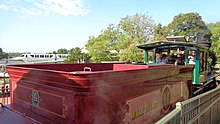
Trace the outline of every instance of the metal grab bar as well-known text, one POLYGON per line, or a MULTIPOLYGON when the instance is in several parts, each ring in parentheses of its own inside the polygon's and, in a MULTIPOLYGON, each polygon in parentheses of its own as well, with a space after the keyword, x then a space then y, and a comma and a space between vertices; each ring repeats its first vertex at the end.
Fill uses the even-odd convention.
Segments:
POLYGON ((90 67, 84 67, 84 72, 89 71, 87 72, 91 72, 92 71, 90 67))

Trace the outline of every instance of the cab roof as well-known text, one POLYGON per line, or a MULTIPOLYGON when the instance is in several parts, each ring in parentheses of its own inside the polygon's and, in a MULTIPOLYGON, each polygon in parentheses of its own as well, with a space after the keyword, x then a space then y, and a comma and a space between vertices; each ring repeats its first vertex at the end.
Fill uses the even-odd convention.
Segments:
POLYGON ((191 42, 179 41, 156 41, 154 42, 150 42, 143 45, 137 46, 139 48, 147 51, 152 50, 156 48, 159 49, 178 48, 188 49, 195 50, 203 50, 203 51, 209 48, 211 43, 206 41, 191 42))

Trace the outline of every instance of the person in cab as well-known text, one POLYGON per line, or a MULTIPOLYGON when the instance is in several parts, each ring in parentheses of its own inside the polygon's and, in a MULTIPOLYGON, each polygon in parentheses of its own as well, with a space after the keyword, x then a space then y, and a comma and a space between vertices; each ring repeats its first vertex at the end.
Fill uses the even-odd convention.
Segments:
POLYGON ((164 54, 160 53, 158 59, 157 60, 157 64, 166 64, 166 54, 164 54))

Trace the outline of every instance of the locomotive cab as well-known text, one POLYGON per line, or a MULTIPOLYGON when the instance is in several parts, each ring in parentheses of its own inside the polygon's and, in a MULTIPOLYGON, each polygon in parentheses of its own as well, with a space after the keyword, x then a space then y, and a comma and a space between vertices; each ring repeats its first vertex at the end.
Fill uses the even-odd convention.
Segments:
POLYGON ((162 64, 172 64, 176 66, 187 65, 194 65, 194 67, 192 71, 192 76, 193 94, 194 96, 214 88, 217 87, 215 77, 216 79, 217 75, 212 73, 212 70, 210 65, 208 62, 208 57, 209 55, 208 50, 210 47, 211 43, 207 41, 197 41, 191 42, 187 41, 185 37, 183 36, 173 36, 171 37, 167 37, 166 40, 162 41, 151 42, 143 45, 138 46, 138 48, 145 50, 145 55, 144 59, 146 64, 160 64, 157 60, 161 58, 161 54, 165 56, 165 58, 162 57, 166 62, 162 64))

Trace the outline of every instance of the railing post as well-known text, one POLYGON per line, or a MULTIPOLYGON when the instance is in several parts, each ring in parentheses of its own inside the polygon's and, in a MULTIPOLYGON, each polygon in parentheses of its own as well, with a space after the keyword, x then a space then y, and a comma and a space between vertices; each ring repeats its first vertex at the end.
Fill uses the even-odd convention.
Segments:
MULTIPOLYGON (((210 107, 210 124, 212 124, 212 118, 213 116, 212 115, 213 111, 212 113, 213 107, 214 106, 210 107)), ((211 104, 213 100, 212 101, 213 96, 213 92, 211 92, 210 103, 211 104)))
POLYGON ((182 115, 182 104, 179 102, 176 103, 176 108, 180 110, 180 124, 183 124, 182 115))
POLYGON ((2 96, 3 100, 3 105, 5 105, 5 99, 6 95, 5 90, 6 86, 5 88, 6 84, 6 79, 5 78, 6 72, 4 72, 3 79, 4 83, 3 84, 3 90, 2 88, 3 94, 3 98, 2 96))
MULTIPOLYGON (((216 103, 217 105, 217 115, 220 116, 220 100, 216 103)), ((217 120, 220 122, 220 119, 217 120)), ((220 93, 220 90, 219 91, 220 93)))
MULTIPOLYGON (((198 101, 199 99, 199 103, 198 104, 200 105, 201 103, 201 97, 199 97, 198 101)), ((201 118, 200 116, 197 121, 199 123, 201 123, 201 120, 200 122, 201 118)), ((201 112, 199 111, 201 111, 199 106, 198 107, 198 113, 197 114, 201 112)))
POLYGON ((217 88, 212 90, 197 96, 192 98, 185 101, 180 102, 176 103, 176 107, 175 111, 173 111, 159 121, 158 122, 157 124, 161 124, 163 122, 166 124, 174 122, 182 124, 189 123, 189 124, 194 123, 199 123, 197 124, 204 123, 213 123, 220 124, 220 117, 219 119, 220 111, 220 96, 219 98, 220 93, 220 89, 219 87, 217 88), (178 119, 178 121, 174 121, 172 120, 178 119), (174 112, 177 112, 178 109, 178 114, 174 112))
MULTIPOLYGON (((219 117, 220 115, 220 99, 217 103, 217 113, 219 117)), ((217 120, 220 122, 220 119, 217 120)), ((220 90, 219 91, 220 93, 220 90)))

